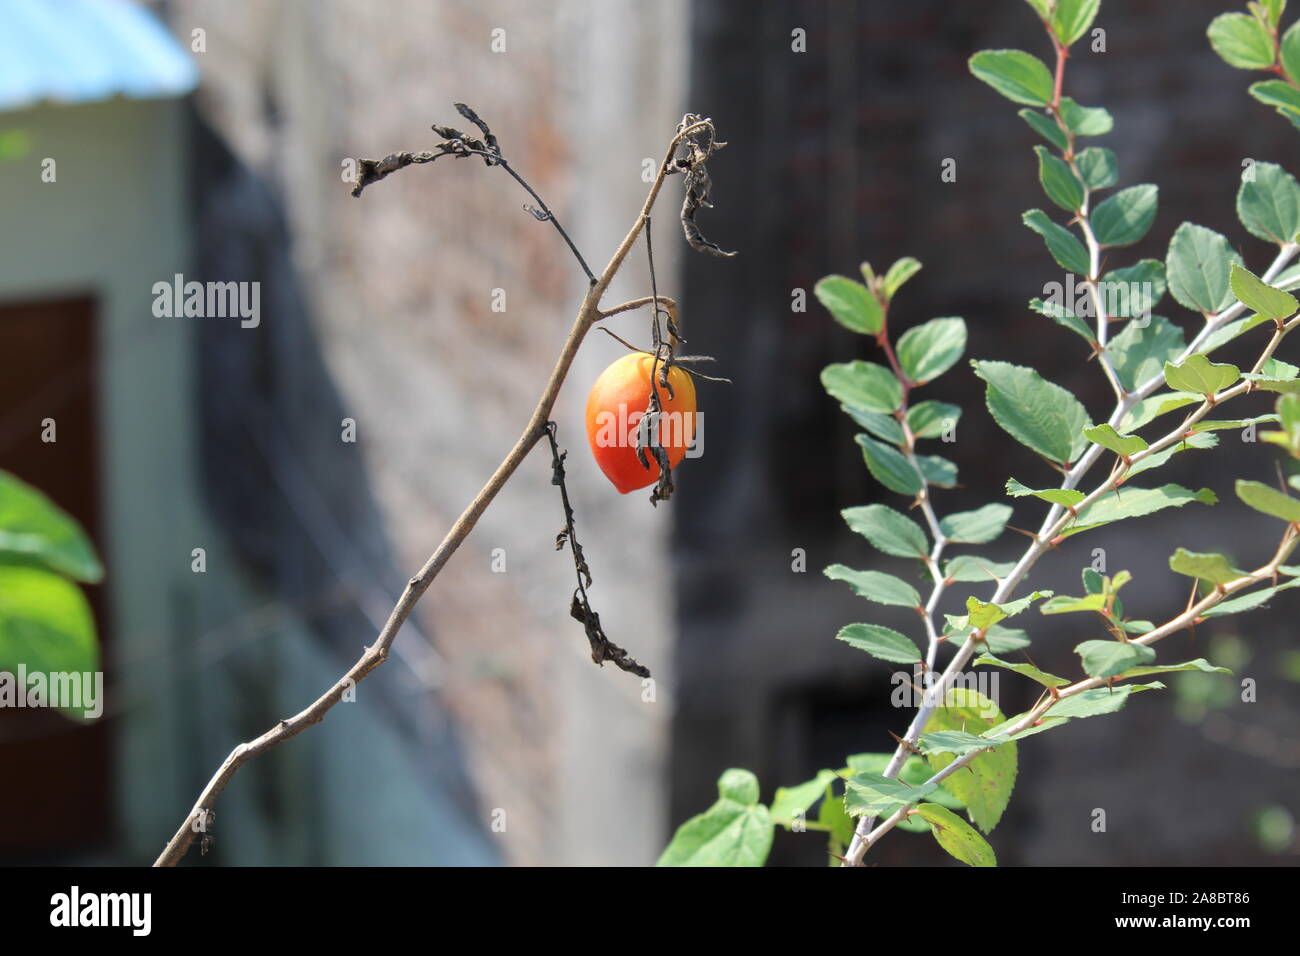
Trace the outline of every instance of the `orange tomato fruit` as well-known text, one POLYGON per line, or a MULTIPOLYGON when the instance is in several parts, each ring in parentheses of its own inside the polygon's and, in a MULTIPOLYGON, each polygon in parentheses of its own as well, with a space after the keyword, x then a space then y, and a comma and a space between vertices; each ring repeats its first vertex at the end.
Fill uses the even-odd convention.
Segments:
MULTIPOLYGON (((656 483, 659 477, 659 465, 648 447, 646 451, 649 468, 643 467, 637 455, 637 431, 650 400, 652 368, 657 379, 663 366, 656 366, 652 354, 631 353, 612 363, 597 379, 590 392, 586 409, 586 429, 593 456, 601 470, 622 494, 656 483)), ((658 441, 667 454, 670 470, 681 461, 694 436, 696 403, 694 383, 689 373, 676 365, 667 372, 673 397, 656 381, 662 415, 658 426, 658 441)))

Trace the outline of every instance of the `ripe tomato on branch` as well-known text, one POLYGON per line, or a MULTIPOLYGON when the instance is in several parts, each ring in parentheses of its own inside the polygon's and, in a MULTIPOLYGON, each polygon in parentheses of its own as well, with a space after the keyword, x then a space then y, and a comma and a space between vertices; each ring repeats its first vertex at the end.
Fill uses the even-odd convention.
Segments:
MULTIPOLYGON (((638 458, 638 427, 650 401, 653 375, 657 379, 662 368, 650 353, 636 352, 616 360, 598 377, 590 392, 586 409, 586 429, 593 456, 601 470, 622 494, 656 483, 659 477, 659 466, 650 449, 646 449, 647 469, 638 458)), ((672 366, 666 375, 672 394, 656 380, 653 384, 658 394, 661 413, 657 431, 657 441, 667 454, 670 470, 680 463, 695 434, 696 393, 691 375, 679 366, 672 366)))

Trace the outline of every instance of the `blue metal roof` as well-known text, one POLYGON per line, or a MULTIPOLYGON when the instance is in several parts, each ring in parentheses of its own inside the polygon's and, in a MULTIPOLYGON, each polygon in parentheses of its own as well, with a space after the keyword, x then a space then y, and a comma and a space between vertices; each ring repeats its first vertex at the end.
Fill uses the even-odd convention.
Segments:
POLYGON ((182 96, 192 90, 198 81, 198 70, 191 57, 149 10, 130 0, 0 0, 0 110, 22 107, 43 100, 74 103, 96 101, 119 95, 141 99, 182 96))

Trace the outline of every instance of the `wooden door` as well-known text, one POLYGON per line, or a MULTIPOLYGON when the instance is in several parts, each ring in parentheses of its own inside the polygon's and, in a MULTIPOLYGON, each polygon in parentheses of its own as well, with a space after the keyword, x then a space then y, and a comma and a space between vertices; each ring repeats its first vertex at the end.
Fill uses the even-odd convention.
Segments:
MULTIPOLYGON (((100 531, 99 414, 97 399, 97 355, 94 299, 87 297, 0 305, 0 467, 40 489, 84 526, 98 547, 103 541, 100 531), (42 420, 55 419, 55 442, 42 441, 42 420)), ((76 723, 51 710, 0 708, 0 861, 56 862, 81 858, 107 841, 112 817, 110 774, 111 675, 106 674, 105 714, 89 725, 76 723)), ((106 662, 109 646, 102 585, 86 588, 95 615, 106 662)))

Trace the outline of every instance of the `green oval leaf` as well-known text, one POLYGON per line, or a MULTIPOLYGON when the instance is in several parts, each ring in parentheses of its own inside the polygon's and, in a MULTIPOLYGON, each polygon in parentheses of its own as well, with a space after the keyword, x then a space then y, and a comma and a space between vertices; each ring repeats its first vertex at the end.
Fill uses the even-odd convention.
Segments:
POLYGON ((851 406, 842 404, 840 409, 847 414, 858 424, 879 439, 901 446, 906 441, 902 429, 897 420, 893 416, 869 411, 851 406))
POLYGON ((994 851, 978 832, 950 810, 933 803, 925 803, 917 806, 914 813, 926 821, 939 845, 954 858, 973 867, 995 867, 997 863, 994 851))
POLYGON ((961 356, 966 346, 967 334, 965 322, 960 318, 938 318, 908 330, 900 338, 897 347, 897 357, 900 365, 911 382, 921 384, 931 381, 950 368, 961 356))
POLYGON ((1107 599, 1106 595, 1098 593, 1088 595, 1081 598, 1063 595, 1054 597, 1040 606, 1040 612, 1045 615, 1053 615, 1066 613, 1099 612, 1105 609, 1107 599))
POLYGON ((877 549, 892 556, 908 558, 926 558, 929 548, 924 530, 910 518, 881 503, 844 509, 841 513, 850 529, 866 538, 877 549))
POLYGON ((885 777, 881 774, 868 772, 857 772, 846 781, 845 808, 851 816, 890 814, 924 797, 937 788, 936 784, 930 783, 910 784, 904 781, 885 777))
POLYGON ((1121 246, 1133 244, 1144 237, 1153 223, 1158 203, 1158 187, 1152 184, 1143 184, 1124 189, 1101 203, 1092 211, 1091 220, 1095 238, 1102 246, 1121 246))
MULTIPOLYGON (((1264 162, 1254 162, 1243 173, 1243 180, 1237 196, 1236 205, 1238 216, 1248 231, 1259 238, 1282 245, 1291 241, 1300 231, 1300 187, 1294 177, 1277 164, 1264 162)), ((1300 37, 1294 26, 1287 34, 1300 37)))
POLYGON ((76 584, 42 567, 0 565, 0 670, 16 671, 19 664, 31 671, 79 673, 99 671, 99 654, 93 617, 86 599, 76 584))
POLYGON ((1195 353, 1178 365, 1166 362, 1165 373, 1166 382, 1171 389, 1195 393, 1208 396, 1213 395, 1233 385, 1241 376, 1240 370, 1234 365, 1213 363, 1204 354, 1195 353))
POLYGON ((1206 31, 1214 51, 1228 64, 1239 69, 1258 70, 1267 69, 1272 66, 1274 59, 1273 41, 1266 27, 1254 18, 1240 13, 1224 13, 1213 19, 1206 31))
POLYGON ((843 276, 833 275, 822 279, 814 286, 814 292, 819 301, 825 306, 838 323, 855 332, 871 335, 878 335, 883 325, 883 309, 873 294, 861 283, 843 276))
POLYGON ((1049 718, 1083 718, 1115 712, 1123 707, 1127 699, 1132 693, 1146 690, 1163 689, 1164 685, 1158 681, 1142 685, 1124 685, 1094 688, 1065 697, 1048 711, 1049 718))
POLYGON ((1090 262, 1088 254, 1084 247, 1074 235, 1066 229, 1053 221, 1041 210, 1031 209, 1023 215, 1024 224, 1043 238, 1049 252, 1058 264, 1069 271, 1085 276, 1090 274, 1090 262))
POLYGON ((1128 518, 1140 517, 1171 507, 1180 507, 1193 502, 1209 505, 1215 505, 1218 499, 1210 489, 1203 488, 1195 492, 1176 484, 1167 484, 1157 488, 1140 488, 1125 486, 1122 492, 1113 491, 1098 499, 1079 511, 1076 522, 1061 533, 1061 537, 1069 537, 1087 530, 1128 518))
POLYGON ((910 407, 906 417, 908 427, 915 438, 922 439, 940 438, 946 431, 955 428, 962 412, 958 406, 938 401, 925 401, 910 407))
POLYGON ((1076 212, 1082 205, 1084 198, 1084 187, 1068 164, 1053 155, 1043 146, 1034 146, 1039 162, 1039 174, 1040 182, 1049 199, 1068 212, 1076 212))
POLYGON ((966 601, 967 614, 962 616, 946 615, 949 626, 958 631, 963 631, 968 628, 983 630, 993 627, 1003 620, 1021 613, 1034 601, 1051 595, 1052 591, 1036 591, 1029 596, 1005 603, 985 602, 973 596, 969 596, 966 601))
POLYGON ((854 438, 862 449, 865 462, 869 471, 878 482, 887 488, 900 494, 916 496, 923 488, 922 476, 901 452, 864 434, 859 434, 854 438))
POLYGON ((883 278, 882 286, 884 294, 887 299, 892 299, 900 287, 922 268, 922 264, 913 257, 905 257, 893 263, 883 278))
POLYGON ((882 572, 867 570, 854 570, 840 564, 834 564, 823 570, 826 577, 848 583, 857 595, 873 602, 888 606, 920 607, 922 603, 919 593, 909 584, 896 577, 882 572))
POLYGON ((1081 106, 1069 97, 1063 97, 1060 106, 1060 113, 1063 121, 1072 133, 1077 136, 1100 136, 1109 133, 1113 127, 1113 120, 1108 111, 1103 108, 1094 108, 1081 106))
MULTIPOLYGON (((1128 669, 1149 663, 1155 659, 1155 651, 1148 646, 1112 640, 1089 640, 1078 645, 1075 650, 1081 657, 1084 670, 1092 677, 1102 679, 1113 677, 1128 669)), ((1052 716, 1061 716, 1053 707, 1052 716)))
POLYGON ((949 515, 940 520, 940 529, 949 542, 976 544, 988 543, 1000 536, 1012 513, 1012 507, 995 503, 986 505, 978 509, 949 515))
POLYGON ((1028 53, 1017 50, 985 50, 977 53, 969 59, 969 68, 975 76, 992 87, 1003 96, 1017 103, 1032 106, 1046 106, 1052 101, 1054 85, 1053 76, 1042 61, 1028 53))
POLYGON ((955 486, 957 477, 957 466, 950 461, 939 456, 918 455, 916 461, 924 480, 930 484, 944 488, 951 488, 955 486))
POLYGON ((1152 315, 1147 323, 1130 322, 1109 343, 1106 351, 1121 383, 1129 390, 1134 390, 1154 378, 1163 374, 1165 364, 1175 360, 1186 350, 1184 331, 1163 316, 1152 315))
POLYGON ((1056 0, 1051 19, 1052 31, 1064 46, 1069 47, 1081 37, 1088 30, 1097 14, 1101 0, 1056 0))
POLYGON ((987 382, 986 401, 990 412, 999 425, 1015 439, 1053 462, 1062 464, 1074 461, 1088 445, 1081 431, 1089 423, 1087 412, 1074 396, 1063 388, 1044 379, 1033 369, 995 361, 973 361, 976 374, 987 382))
POLYGON ((1295 314, 1300 305, 1291 294, 1268 285, 1249 271, 1234 262, 1230 268, 1230 286, 1234 295, 1246 306, 1258 314, 1270 319, 1285 319, 1295 314))
POLYGON ((103 579, 103 568, 89 539, 76 521, 37 489, 7 472, 0 471, 0 561, 7 556, 22 562, 39 565, 82 582, 96 583, 103 579))
POLYGON ((1300 501, 1262 483, 1256 481, 1238 480, 1235 485, 1236 494, 1246 504, 1256 510, 1289 522, 1300 522, 1300 501))
POLYGON ((1029 663, 1009 662, 990 654, 984 654, 972 661, 972 666, 986 665, 1000 667, 1028 677, 1046 687, 1056 687, 1068 685, 1070 680, 1043 671, 1029 663))
POLYGON ((1173 571, 1218 585, 1227 583, 1243 576, 1246 573, 1233 567, 1228 558, 1221 554, 1192 552, 1179 547, 1169 561, 1169 566, 1173 571))
POLYGON ((918 742, 920 748, 924 753, 949 754, 959 755, 984 750, 1006 742, 1005 738, 998 740, 978 736, 962 731, 937 731, 931 733, 923 734, 918 742))
POLYGON ((903 387, 891 370, 878 364, 859 360, 853 362, 832 364, 824 368, 821 374, 821 381, 824 389, 829 395, 847 405, 880 414, 890 414, 901 406, 903 398, 903 387))
POLYGON ((1109 149, 1098 147, 1088 147, 1079 152, 1075 159, 1075 165, 1083 182, 1090 189, 1095 190, 1113 187, 1118 180, 1117 161, 1114 152, 1109 149))
POLYGON ((994 581, 1006 576, 1014 568, 1015 562, 995 562, 976 555, 961 555, 953 558, 944 565, 943 572, 944 577, 955 582, 983 583, 994 581))
POLYGON ((1229 600, 1224 601, 1206 610, 1203 615, 1207 618, 1225 616, 1236 613, 1252 610, 1263 605, 1273 597, 1277 592, 1300 586, 1300 577, 1284 584, 1251 592, 1229 600))
POLYGON ((1300 21, 1294 24, 1282 35, 1280 43, 1280 62, 1288 77, 1294 82, 1300 82, 1300 21))
POLYGON ((1016 497, 1033 496, 1045 501, 1066 508, 1073 508, 1086 498, 1084 493, 1074 489, 1047 489, 1039 490, 1031 489, 1024 485, 1013 477, 1006 482, 1006 491, 1009 496, 1016 497))
POLYGON ((1090 441, 1101 446, 1114 453, 1123 457, 1129 457, 1149 447, 1147 442, 1139 436, 1132 435, 1122 436, 1118 434, 1112 426, 1106 423, 1085 429, 1083 434, 1090 441))
POLYGON ((1017 113, 1031 128, 1050 143, 1064 152, 1068 147, 1069 143, 1065 133, 1052 117, 1036 110, 1022 109, 1017 113))
POLYGON ((893 663, 908 664, 919 662, 922 658, 916 644, 900 632, 878 625, 857 623, 845 626, 836 634, 838 639, 881 660, 893 663))
POLYGON ((1267 19, 1267 25, 1271 28, 1276 29, 1286 5, 1287 0, 1259 0, 1259 5, 1261 12, 1267 19))
POLYGON ((1219 312, 1235 301, 1229 285, 1229 268, 1231 262, 1241 263, 1241 259, 1231 248, 1223 236, 1212 230, 1186 222, 1179 226, 1171 240, 1166 263, 1166 270, 1170 292, 1179 303, 1192 310, 1207 314, 1219 312))
POLYGON ((1269 80, 1252 84, 1249 88, 1249 94, 1261 102, 1275 107, 1281 115, 1294 117, 1300 114, 1300 91, 1283 80, 1269 80))
POLYGON ((1213 673, 1228 674, 1232 673, 1228 668, 1214 666, 1204 659, 1198 659, 1178 664, 1142 666, 1132 668, 1118 675, 1119 679, 1157 674, 1176 672, 1197 671, 1205 673, 1213 673))

